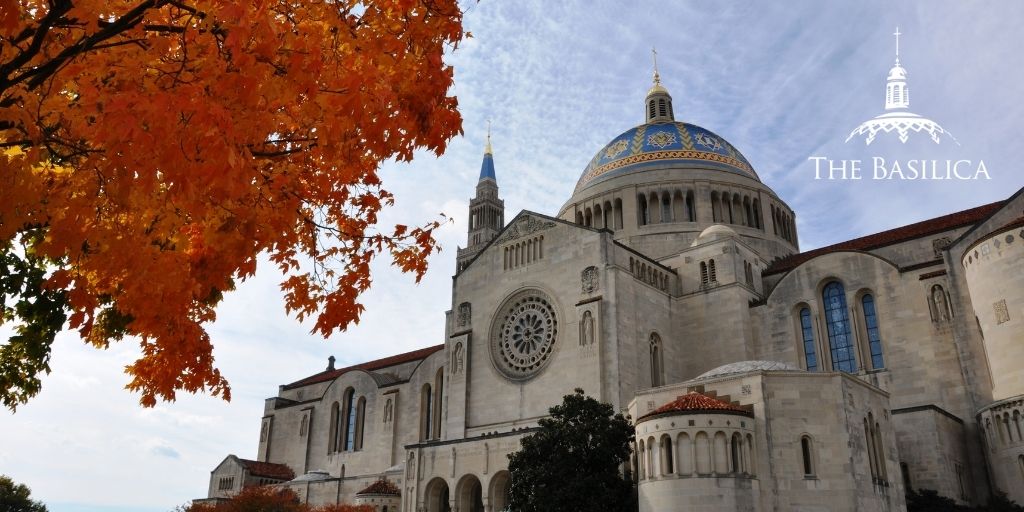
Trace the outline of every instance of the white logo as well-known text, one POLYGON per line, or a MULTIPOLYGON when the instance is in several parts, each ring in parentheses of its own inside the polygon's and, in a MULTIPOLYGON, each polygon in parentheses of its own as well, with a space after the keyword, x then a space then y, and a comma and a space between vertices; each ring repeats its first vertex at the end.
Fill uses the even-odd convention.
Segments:
POLYGON ((907 70, 900 65, 899 56, 899 27, 896 31, 896 60, 887 77, 885 108, 886 112, 862 123, 850 133, 845 142, 857 137, 864 137, 865 145, 870 145, 879 134, 895 134, 902 143, 906 143, 911 133, 927 134, 935 144, 940 144, 943 134, 959 146, 959 142, 936 122, 909 111, 909 88, 907 84, 907 70))

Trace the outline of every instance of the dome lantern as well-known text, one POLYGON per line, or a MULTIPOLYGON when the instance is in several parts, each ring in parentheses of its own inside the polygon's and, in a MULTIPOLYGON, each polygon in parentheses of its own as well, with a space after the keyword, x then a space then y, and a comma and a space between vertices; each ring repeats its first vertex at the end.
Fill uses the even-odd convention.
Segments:
POLYGON ((657 56, 656 49, 652 48, 652 54, 654 61, 653 85, 646 95, 645 102, 645 115, 646 123, 660 122, 670 122, 674 121, 674 115, 672 105, 672 99, 666 88, 662 86, 657 66, 657 56))

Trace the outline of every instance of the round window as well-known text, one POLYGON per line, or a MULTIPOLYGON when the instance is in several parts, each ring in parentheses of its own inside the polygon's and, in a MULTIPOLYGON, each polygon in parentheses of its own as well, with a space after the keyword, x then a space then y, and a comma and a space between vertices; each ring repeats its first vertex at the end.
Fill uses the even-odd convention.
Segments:
POLYGON ((492 360, 499 371, 511 380, 526 380, 537 374, 547 363, 557 338, 557 316, 551 300, 543 293, 537 290, 524 290, 510 297, 498 311, 492 329, 490 345, 492 360))

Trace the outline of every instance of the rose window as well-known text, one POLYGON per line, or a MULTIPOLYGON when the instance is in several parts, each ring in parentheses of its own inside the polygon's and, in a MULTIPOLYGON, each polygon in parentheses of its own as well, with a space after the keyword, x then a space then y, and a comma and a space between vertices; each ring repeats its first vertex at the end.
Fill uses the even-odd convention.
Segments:
POLYGON ((548 360, 557 338, 557 321, 554 307, 545 294, 535 290, 528 290, 517 294, 508 300, 498 312, 492 334, 491 345, 492 359, 497 369, 507 377, 514 380, 523 380, 532 377, 544 367, 548 360))

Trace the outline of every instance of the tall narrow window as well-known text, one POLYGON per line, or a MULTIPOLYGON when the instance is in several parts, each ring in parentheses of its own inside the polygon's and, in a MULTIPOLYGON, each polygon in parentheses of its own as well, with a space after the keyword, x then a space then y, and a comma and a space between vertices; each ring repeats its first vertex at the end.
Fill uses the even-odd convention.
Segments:
POLYGON ((805 307, 800 310, 800 317, 801 335, 803 343, 805 363, 807 371, 818 371, 818 364, 811 317, 811 313, 809 308, 805 307))
POLYGON ((711 259, 708 264, 709 278, 711 283, 716 283, 717 281, 715 261, 711 259))
POLYGON ((812 477, 815 475, 813 464, 812 442, 809 436, 801 436, 801 446, 804 477, 812 477))
POLYGON ((421 440, 429 440, 431 437, 432 415, 433 407, 433 397, 430 384, 425 384, 421 393, 421 419, 420 423, 421 427, 421 440))
POLYGON ((660 337, 657 333, 652 333, 650 338, 651 376, 652 387, 657 387, 664 384, 662 345, 660 337))
POLYGON ((882 346, 879 333, 877 318, 874 299, 872 295, 863 295, 862 302, 865 325, 868 337, 872 368, 877 369, 884 368, 884 363, 882 351, 882 346))
POLYGON ((441 417, 443 402, 444 385, 443 380, 444 368, 439 368, 436 373, 435 377, 434 394, 434 402, 431 420, 433 424, 431 430, 432 438, 439 439, 441 432, 441 417))
POLYGON ((345 426, 343 448, 346 451, 354 451, 356 419, 356 403, 354 397, 354 390, 350 389, 345 393, 345 426))
POLYGON ((662 195, 661 202, 661 216, 660 218, 661 222, 673 222, 673 216, 670 196, 667 193, 662 195))
POLYGON ((355 414, 356 417, 354 441, 354 449, 360 451, 363 447, 364 430, 365 418, 365 407, 366 401, 365 397, 360 397, 357 402, 355 414))
POLYGON ((639 225, 646 225, 650 223, 649 211, 646 197, 643 195, 638 195, 639 220, 639 225))
POLYGON ((328 447, 328 453, 338 451, 338 443, 340 424, 340 408, 338 402, 334 402, 331 407, 328 447))
POLYGON ((702 286, 706 286, 709 282, 708 271, 706 262, 700 262, 700 272, 701 282, 702 286))
POLYGON ((825 287, 823 294, 825 309, 825 315, 832 361, 832 369, 852 373, 857 372, 857 367, 854 344, 850 329, 844 289, 843 285, 838 282, 832 282, 825 287))

